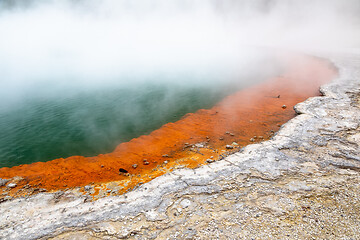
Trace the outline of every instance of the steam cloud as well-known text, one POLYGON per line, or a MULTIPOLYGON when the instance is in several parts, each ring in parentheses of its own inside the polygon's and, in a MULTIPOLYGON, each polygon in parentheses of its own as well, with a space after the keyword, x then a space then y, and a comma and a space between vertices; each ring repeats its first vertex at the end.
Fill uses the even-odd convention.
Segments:
POLYGON ((187 78, 192 84, 194 79, 187 76, 201 76, 202 84, 211 80, 216 73, 224 79, 234 78, 240 69, 248 71, 264 57, 251 47, 276 47, 296 49, 311 48, 330 49, 359 47, 360 30, 360 2, 356 0, 304 0, 300 1, 262 0, 172 0, 117 0, 59 1, 2 0, 0 4, 0 64, 1 80, 0 99, 3 104, 19 98, 30 89, 38 89, 42 86, 73 86, 78 83, 87 86, 107 83, 126 84, 142 81, 161 81, 161 79, 186 82, 187 78))

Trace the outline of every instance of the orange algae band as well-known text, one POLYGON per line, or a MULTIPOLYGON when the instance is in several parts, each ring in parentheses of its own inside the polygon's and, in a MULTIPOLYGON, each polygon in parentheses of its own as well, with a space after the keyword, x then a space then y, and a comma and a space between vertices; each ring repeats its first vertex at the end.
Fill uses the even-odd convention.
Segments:
POLYGON ((12 191, 13 195, 25 185, 50 191, 96 183, 100 183, 123 180, 131 176, 131 182, 123 190, 133 187, 140 182, 149 181, 151 177, 144 180, 143 176, 147 175, 157 177, 165 172, 155 171, 158 167, 167 164, 173 167, 180 163, 187 167, 194 168, 211 159, 215 160, 223 158, 223 153, 235 150, 250 143, 268 139, 278 130, 281 125, 295 116, 294 105, 305 100, 309 97, 319 95, 319 86, 330 81, 338 75, 336 71, 327 61, 307 56, 295 56, 289 61, 285 70, 281 77, 272 78, 258 85, 240 91, 228 97, 209 110, 200 110, 195 113, 186 115, 180 120, 174 123, 169 123, 154 131, 150 135, 142 136, 121 144, 111 153, 90 157, 75 156, 64 159, 60 158, 47 162, 41 162, 0 169, 0 178, 12 178, 19 175, 22 179, 12 191), (199 151, 198 145, 206 145, 206 149, 199 151))

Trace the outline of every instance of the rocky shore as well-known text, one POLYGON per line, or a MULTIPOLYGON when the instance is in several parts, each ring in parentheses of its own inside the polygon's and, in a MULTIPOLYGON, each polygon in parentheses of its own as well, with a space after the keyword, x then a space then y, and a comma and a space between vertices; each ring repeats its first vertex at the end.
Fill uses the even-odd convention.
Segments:
POLYGON ((90 202, 87 196, 71 190, 52 193, 41 193, 25 198, 18 198, 0 203, 0 239, 212 239, 359 239, 360 233, 360 54, 339 54, 328 57, 339 68, 339 77, 331 83, 320 88, 324 96, 311 98, 295 106, 295 110, 299 115, 284 125, 271 140, 249 145, 238 152, 223 159, 195 169, 179 169, 159 177, 121 196, 110 196, 90 202))

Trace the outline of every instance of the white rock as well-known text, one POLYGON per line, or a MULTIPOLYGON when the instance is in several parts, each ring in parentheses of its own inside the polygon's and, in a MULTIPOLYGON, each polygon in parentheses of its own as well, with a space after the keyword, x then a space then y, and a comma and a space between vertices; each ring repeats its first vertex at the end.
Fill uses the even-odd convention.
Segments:
POLYGON ((182 207, 182 208, 186 208, 190 206, 192 202, 188 199, 185 199, 181 201, 180 204, 182 207))
POLYGON ((6 186, 9 188, 14 188, 18 185, 15 183, 10 183, 6 186))

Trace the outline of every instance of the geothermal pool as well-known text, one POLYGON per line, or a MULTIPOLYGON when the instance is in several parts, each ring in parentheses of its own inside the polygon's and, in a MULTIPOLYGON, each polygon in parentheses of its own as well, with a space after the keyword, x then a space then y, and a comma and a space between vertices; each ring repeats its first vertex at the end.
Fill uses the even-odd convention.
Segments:
MULTIPOLYGON (((332 80, 336 73, 329 63, 323 60, 289 51, 284 49, 307 49, 310 37, 323 46, 323 39, 337 43, 339 39, 322 33, 333 33, 331 23, 334 16, 331 10, 326 17, 303 22, 293 17, 292 10, 298 11, 297 5, 286 5, 279 9, 266 1, 249 1, 236 3, 232 1, 152 1, 2 1, 0 5, 0 178, 17 178, 18 186, 9 190, 12 195, 29 195, 31 191, 67 189, 91 184, 106 189, 103 184, 115 181, 119 188, 118 194, 179 167, 195 168, 213 161, 217 161, 249 144, 260 142, 271 138, 282 125, 296 115, 293 106, 309 97, 319 95, 319 86, 332 80), (301 29, 296 34, 290 29, 301 29)), ((304 4, 304 13, 314 9, 311 4, 304 4)), ((337 38, 347 35, 336 33, 337 38)))
MULTIPOLYGON (((230 154, 241 150, 244 146, 266 140, 272 137, 280 127, 284 123, 297 115, 292 106, 312 96, 319 96, 319 86, 330 81, 337 75, 336 71, 328 61, 308 56, 295 54, 290 57, 285 58, 282 72, 255 84, 253 84, 234 92, 237 88, 227 89, 229 95, 216 103, 219 92, 215 92, 189 91, 183 97, 173 98, 176 106, 179 100, 185 101, 184 104, 196 102, 197 107, 205 106, 211 100, 214 106, 207 109, 201 109, 193 113, 188 113, 179 120, 166 124, 146 135, 134 138, 127 142, 119 143, 112 152, 89 157, 81 156, 73 156, 66 158, 60 158, 46 162, 38 162, 27 165, 15 166, 11 168, 0 168, 0 177, 8 179, 18 177, 18 185, 9 192, 11 196, 24 196, 45 190, 49 191, 72 188, 92 184, 95 190, 92 195, 98 197, 109 194, 108 184, 118 187, 117 192, 112 194, 120 194, 136 186, 179 167, 195 168, 204 164, 220 160, 230 154), (200 92, 200 98, 190 98, 200 92), (31 188, 21 188, 26 185, 31 188), (217 97, 209 98, 213 94, 217 97)), ((178 114, 180 108, 174 108, 168 118, 178 118, 173 115, 178 114)), ((154 109, 158 114, 157 108, 151 108, 154 102, 150 102, 144 109, 154 109)))
POLYGON ((23 102, 10 109, 0 110, 0 127, 1 131, 0 146, 0 167, 9 167, 17 165, 68 157, 73 155, 90 156, 112 152, 118 144, 149 133, 166 123, 177 121, 186 114, 194 112, 199 109, 209 108, 226 96, 241 88, 235 84, 197 84, 183 84, 169 81, 168 83, 145 83, 132 87, 116 86, 110 89, 106 87, 94 89, 77 89, 69 94, 67 88, 52 96, 39 97, 35 94, 26 98, 23 102))

